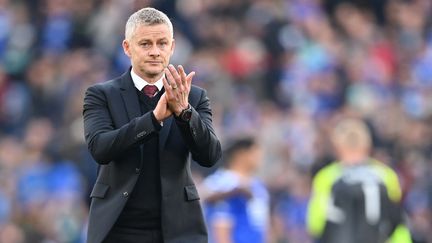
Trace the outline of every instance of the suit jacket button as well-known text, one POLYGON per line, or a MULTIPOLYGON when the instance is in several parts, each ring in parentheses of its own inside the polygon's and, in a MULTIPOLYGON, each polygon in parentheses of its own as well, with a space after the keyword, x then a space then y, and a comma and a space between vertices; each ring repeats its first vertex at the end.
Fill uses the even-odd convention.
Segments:
POLYGON ((135 168, 136 175, 137 174, 141 173, 140 172, 140 169, 139 168, 135 168))
POLYGON ((129 193, 128 195, 128 192, 123 192, 123 196, 126 197, 128 197, 129 193))

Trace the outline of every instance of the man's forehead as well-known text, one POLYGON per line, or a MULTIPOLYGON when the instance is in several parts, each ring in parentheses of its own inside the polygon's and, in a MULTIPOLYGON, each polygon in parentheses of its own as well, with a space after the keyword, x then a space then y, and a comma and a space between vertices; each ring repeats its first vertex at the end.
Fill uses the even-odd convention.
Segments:
POLYGON ((164 24, 148 25, 140 24, 142 25, 138 25, 136 29, 134 34, 138 37, 140 38, 145 36, 150 37, 156 37, 161 38, 165 37, 168 38, 172 35, 171 34, 168 26, 164 24))

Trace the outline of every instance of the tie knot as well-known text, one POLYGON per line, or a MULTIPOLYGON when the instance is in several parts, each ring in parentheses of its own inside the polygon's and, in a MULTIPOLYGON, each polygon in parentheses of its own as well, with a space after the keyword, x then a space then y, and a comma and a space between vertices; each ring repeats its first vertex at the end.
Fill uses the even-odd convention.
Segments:
POLYGON ((155 96, 155 95, 158 91, 158 89, 156 85, 147 85, 143 88, 142 92, 147 96, 151 98, 155 96))

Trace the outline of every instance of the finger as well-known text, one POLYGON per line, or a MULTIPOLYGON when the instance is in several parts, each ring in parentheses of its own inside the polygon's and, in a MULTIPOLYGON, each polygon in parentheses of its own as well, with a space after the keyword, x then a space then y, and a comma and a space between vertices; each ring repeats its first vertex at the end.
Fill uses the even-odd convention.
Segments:
POLYGON ((165 92, 167 100, 169 100, 173 97, 174 97, 171 85, 169 83, 166 77, 163 78, 163 83, 165 90, 165 92))
POLYGON ((196 73, 193 71, 187 75, 186 79, 188 83, 191 83, 193 78, 194 77, 196 73))
POLYGON ((186 78, 187 84, 188 89, 190 90, 192 81, 194 76, 195 76, 196 73, 194 71, 190 73, 189 73, 186 78))
MULTIPOLYGON (((173 75, 173 73, 171 69, 172 65, 169 65, 169 67, 165 69, 165 74, 167 78, 169 81, 169 83, 171 90, 170 100, 177 99, 178 99, 180 89, 182 88, 178 83, 173 75)), ((178 73, 177 72, 174 68, 174 73, 178 73)))
POLYGON ((163 81, 163 82, 165 90, 166 97, 165 99, 168 106, 168 107, 172 106, 171 107, 176 103, 178 103, 180 94, 174 90, 172 86, 168 83, 167 79, 164 76, 163 81))
POLYGON ((175 81, 175 80, 170 71, 168 68, 165 68, 165 76, 168 82, 168 85, 171 87, 175 87, 176 82, 175 81))
POLYGON ((179 74, 175 68, 171 63, 168 67, 169 70, 171 74, 174 79, 176 85, 180 88, 182 88, 179 86, 182 86, 181 78, 179 74))
POLYGON ((186 74, 184 69, 182 65, 179 65, 178 68, 181 78, 182 83, 185 87, 187 85, 186 74))

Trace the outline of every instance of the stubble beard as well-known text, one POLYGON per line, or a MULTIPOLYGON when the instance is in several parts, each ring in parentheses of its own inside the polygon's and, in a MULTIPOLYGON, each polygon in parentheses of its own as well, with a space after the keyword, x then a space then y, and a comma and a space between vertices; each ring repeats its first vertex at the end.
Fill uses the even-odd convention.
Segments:
POLYGON ((156 78, 164 73, 164 69, 163 68, 160 70, 155 70, 157 69, 151 70, 147 69, 143 67, 141 69, 141 73, 142 73, 147 77, 152 79, 156 78))

